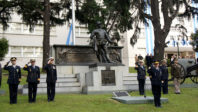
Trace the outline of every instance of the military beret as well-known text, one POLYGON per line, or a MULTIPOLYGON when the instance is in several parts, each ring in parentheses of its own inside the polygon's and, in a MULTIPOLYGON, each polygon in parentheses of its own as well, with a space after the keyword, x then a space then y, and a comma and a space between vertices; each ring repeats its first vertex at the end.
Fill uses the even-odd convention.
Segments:
POLYGON ((11 57, 10 61, 16 61, 18 59, 15 57, 11 57))

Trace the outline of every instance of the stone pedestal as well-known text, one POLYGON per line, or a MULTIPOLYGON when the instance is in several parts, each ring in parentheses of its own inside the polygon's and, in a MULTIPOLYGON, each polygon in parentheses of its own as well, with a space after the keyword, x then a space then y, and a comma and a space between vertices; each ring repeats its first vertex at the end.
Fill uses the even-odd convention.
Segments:
MULTIPOLYGON (((122 97, 113 97, 111 98, 125 104, 141 104, 154 103, 154 98, 149 96, 150 97, 135 96, 137 97, 133 96, 134 97, 129 96, 126 96, 122 97)), ((165 103, 168 102, 168 98, 161 98, 160 101, 161 99, 161 103, 165 103)))
POLYGON ((5 93, 5 91, 4 90, 0 90, 0 95, 4 95, 5 93))
POLYGON ((113 64, 93 64, 95 65, 90 65, 89 70, 90 71, 85 74, 85 86, 83 88, 83 93, 87 94, 104 93, 112 93, 114 91, 118 91, 123 90, 123 76, 124 74, 128 74, 128 70, 126 66, 113 64))

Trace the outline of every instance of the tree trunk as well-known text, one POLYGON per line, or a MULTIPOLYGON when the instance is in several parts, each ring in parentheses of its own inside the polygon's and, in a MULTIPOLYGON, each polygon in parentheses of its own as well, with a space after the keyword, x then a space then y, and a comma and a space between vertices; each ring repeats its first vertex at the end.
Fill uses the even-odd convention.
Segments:
POLYGON ((164 58, 164 52, 165 44, 165 40, 167 36, 168 33, 165 33, 161 27, 160 18, 160 14, 159 3, 161 3, 157 0, 151 0, 151 6, 152 20, 151 20, 153 25, 154 31, 154 36, 155 40, 154 41, 155 44, 154 49, 154 59, 160 61, 164 58))
POLYGON ((44 12, 44 21, 43 19, 44 23, 44 30, 43 34, 44 32, 43 39, 43 67, 42 67, 43 69, 46 63, 47 65, 47 59, 49 58, 50 48, 50 0, 44 0, 44 6, 45 4, 44 9, 45 7, 44 12))
POLYGON ((155 45, 154 50, 154 59, 158 61, 161 61, 164 57, 165 42, 164 35, 165 34, 161 33, 161 31, 156 30, 155 32, 154 30, 155 42, 154 40, 155 45))

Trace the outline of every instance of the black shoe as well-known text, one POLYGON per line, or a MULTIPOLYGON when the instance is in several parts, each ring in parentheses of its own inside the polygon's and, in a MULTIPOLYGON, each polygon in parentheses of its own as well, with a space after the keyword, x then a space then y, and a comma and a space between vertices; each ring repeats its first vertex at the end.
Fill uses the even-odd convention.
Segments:
POLYGON ((156 108, 162 108, 162 106, 156 106, 156 108))
POLYGON ((35 103, 37 101, 34 99, 33 98, 32 103, 35 103))

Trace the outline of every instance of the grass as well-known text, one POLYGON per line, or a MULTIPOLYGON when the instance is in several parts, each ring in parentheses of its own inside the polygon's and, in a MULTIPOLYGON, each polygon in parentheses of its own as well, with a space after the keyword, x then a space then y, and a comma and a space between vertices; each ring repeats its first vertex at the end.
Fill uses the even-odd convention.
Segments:
MULTIPOLYGON (((21 72, 22 76, 27 76, 28 72, 22 69, 21 68, 21 72)), ((3 69, 2 68, 2 73, 3 75, 7 75, 8 73, 8 71, 3 69)), ((40 68, 40 72, 41 74, 46 73, 42 71, 42 68, 40 68)))
MULTIPOLYGON (((169 88, 169 94, 167 95, 163 95, 163 97, 165 97, 169 99, 168 103, 163 104, 163 108, 155 108, 153 104, 122 104, 118 102, 111 99, 112 95, 110 94, 94 95, 72 94, 57 94, 54 102, 47 103, 47 96, 45 95, 37 95, 37 102, 33 104, 29 104, 28 101, 28 96, 26 95, 18 95, 18 104, 16 105, 10 105, 9 103, 9 99, 8 86, 6 83, 7 79, 7 75, 3 75, 2 89, 6 91, 5 95, 0 96, 0 112, 198 112, 198 89, 196 88, 182 88, 182 94, 178 95, 173 94, 173 90, 174 91, 172 87, 169 88)), ((131 92, 130 94, 133 96, 138 96, 138 92, 131 92)), ((26 77, 24 76, 21 84, 25 84, 26 77)), ((151 91, 147 91, 147 96, 152 96, 152 95, 151 91)))
POLYGON ((136 71, 134 67, 129 67, 129 73, 136 73, 137 71, 137 69, 136 71))

